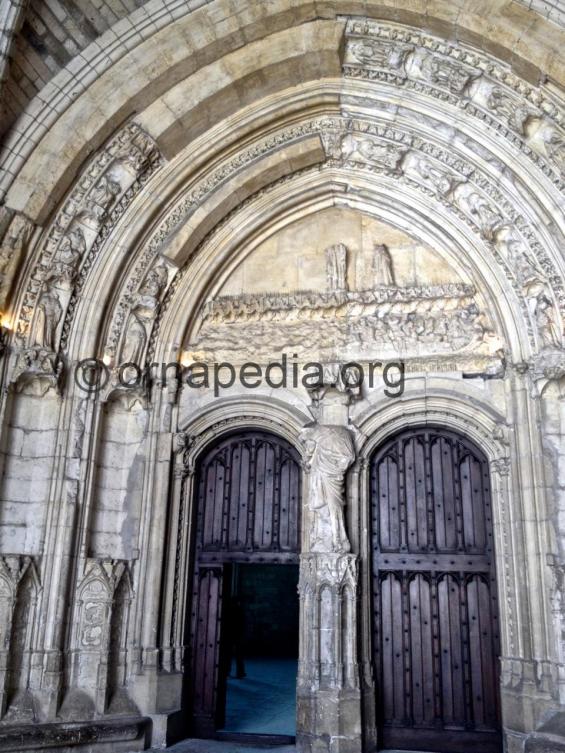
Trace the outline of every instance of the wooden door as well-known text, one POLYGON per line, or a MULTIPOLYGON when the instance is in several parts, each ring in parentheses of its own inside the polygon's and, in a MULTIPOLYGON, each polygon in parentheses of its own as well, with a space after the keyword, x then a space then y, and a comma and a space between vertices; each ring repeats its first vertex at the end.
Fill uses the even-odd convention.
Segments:
POLYGON ((488 461, 472 443, 446 430, 427 428, 408 430, 394 437, 374 455, 371 464, 373 613, 374 638, 374 664, 377 681, 377 714, 380 721, 380 748, 465 753, 473 749, 482 753, 498 753, 501 749, 499 692, 499 627, 494 562, 492 513, 488 461))
POLYGON ((197 477, 195 507, 194 566, 192 584, 189 664, 191 719, 192 734, 210 738, 222 723, 225 676, 221 669, 225 663, 222 656, 222 615, 225 609, 224 594, 228 593, 231 563, 297 563, 300 537, 299 517, 301 493, 300 456, 290 444, 278 436, 258 431, 246 431, 226 438, 209 450, 199 462, 197 477))

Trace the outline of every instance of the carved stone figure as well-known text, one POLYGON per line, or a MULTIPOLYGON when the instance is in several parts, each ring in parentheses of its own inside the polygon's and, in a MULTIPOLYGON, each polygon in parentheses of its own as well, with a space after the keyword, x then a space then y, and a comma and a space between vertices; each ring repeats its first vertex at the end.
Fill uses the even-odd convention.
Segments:
POLYGON ((525 245, 518 237, 511 233, 500 245, 506 249, 507 261, 509 266, 515 274, 518 280, 523 286, 535 279, 539 278, 539 274, 528 256, 525 245))
POLYGON ((125 166, 129 166, 137 175, 150 163, 159 158, 159 152, 156 145, 147 134, 140 130, 134 133, 130 143, 125 145, 117 155, 117 162, 125 166))
POLYGON ((354 446, 349 430, 343 426, 315 425, 304 429, 301 434, 301 439, 305 446, 308 460, 310 466, 308 500, 309 509, 314 512, 314 521, 310 542, 310 550, 324 552, 330 551, 344 553, 350 551, 350 545, 345 529, 343 511, 345 505, 344 486, 344 475, 355 458, 354 446))
POLYGON ((411 161, 420 177, 433 188, 439 196, 445 196, 452 192, 457 185, 461 183, 464 179, 445 170, 436 167, 426 160, 414 157, 411 161))
POLYGON ((480 73, 460 64, 454 63, 440 57, 429 55, 422 66, 422 70, 428 80, 435 84, 446 87, 451 91, 458 94, 462 94, 473 78, 476 78, 480 73))
POLYGON ((539 333, 543 346, 550 347, 559 347, 561 344, 560 330, 556 320, 554 308, 552 303, 545 293, 542 293, 538 296, 536 308, 536 321, 539 333))
POLYGON ((374 281, 375 286, 395 286, 395 281, 392 257, 386 245, 382 244, 374 244, 374 251, 373 261, 374 281))
POLYGON ((348 134, 342 140, 341 145, 342 155, 343 159, 355 161, 363 163, 371 164, 395 171, 398 169, 399 164, 407 150, 406 148, 386 143, 382 143, 372 138, 355 134, 348 134))
POLYGON ((0 231, 3 225, 6 229, 0 245, 0 307, 4 308, 7 298, 12 278, 18 267, 25 249, 31 237, 34 226, 27 218, 4 208, 0 208, 0 231))
POLYGON ((44 348, 53 351, 56 349, 56 332, 62 313, 62 308, 57 293, 48 286, 44 284, 44 288, 37 304, 37 311, 32 334, 32 345, 44 348))
POLYGON ((143 297, 150 297, 156 299, 158 299, 166 284, 167 280, 167 271, 164 265, 160 264, 153 269, 149 271, 139 291, 139 295, 143 297))
POLYGON ((120 184, 106 175, 103 175, 90 193, 88 199, 88 206, 90 210, 95 215, 98 220, 102 220, 115 201, 121 189, 120 184))
POLYGON ((86 251, 86 242, 82 230, 77 226, 71 228, 63 238, 59 246, 57 254, 57 259, 66 265, 76 267, 85 251, 86 251))
POLYGON ((396 72, 400 72, 404 74, 404 69, 408 56, 412 52, 413 47, 392 42, 381 40, 370 41, 369 40, 351 42, 348 49, 353 58, 363 64, 380 68, 388 69, 396 72))
POLYGON ((147 338, 147 333, 144 324, 136 313, 132 312, 129 319, 123 343, 120 359, 120 363, 134 363, 140 366, 142 360, 147 338))
POLYGON ((494 240, 497 232, 503 225, 503 219, 501 215, 489 205, 486 199, 476 192, 473 192, 465 196, 461 196, 458 202, 461 208, 473 221, 478 226, 482 236, 487 240, 494 240))
POLYGON ((86 243, 83 232, 80 228, 75 226, 69 230, 65 236, 61 240, 52 268, 46 277, 50 281, 57 280, 61 282, 71 282, 75 279, 80 262, 86 250, 86 243))
POLYGON ((347 249, 344 244, 341 243, 328 247, 325 252, 326 258, 327 280, 328 290, 333 291, 338 291, 347 290, 347 249))
POLYGON ((487 102, 487 107, 493 111, 498 116, 505 120, 510 127, 523 134, 526 122, 531 117, 536 114, 530 108, 526 107, 521 101, 499 88, 494 88, 488 97, 487 102))
POLYGON ((545 143, 546 149, 549 159, 553 161, 558 169, 562 174, 565 173, 565 139, 558 131, 552 131, 551 134, 545 143))
POLYGON ((122 346, 119 362, 124 363, 132 362, 140 365, 147 341, 148 325, 153 319, 157 313, 161 297, 167 283, 167 267, 161 263, 149 271, 133 300, 122 346))

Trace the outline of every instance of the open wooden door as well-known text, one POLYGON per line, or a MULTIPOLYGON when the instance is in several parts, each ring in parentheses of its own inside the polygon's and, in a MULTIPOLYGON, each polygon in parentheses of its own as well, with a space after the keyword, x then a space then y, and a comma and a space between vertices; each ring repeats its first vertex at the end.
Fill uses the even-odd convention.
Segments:
POLYGON ((289 443, 276 435, 260 431, 245 431, 225 438, 208 451, 199 463, 196 489, 195 510, 194 566, 192 583, 188 677, 192 735, 211 738, 222 724, 225 687, 225 661, 222 655, 222 623, 230 590, 229 583, 232 563, 297 563, 300 537, 299 518, 301 491, 300 455, 289 443))

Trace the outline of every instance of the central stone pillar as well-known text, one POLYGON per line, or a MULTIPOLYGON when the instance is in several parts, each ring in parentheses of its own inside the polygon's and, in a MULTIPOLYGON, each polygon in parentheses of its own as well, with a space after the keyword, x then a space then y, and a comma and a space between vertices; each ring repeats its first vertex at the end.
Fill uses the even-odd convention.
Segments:
POLYGON ((304 525, 303 551, 300 562, 300 639, 297 693, 297 746, 300 753, 361 753, 361 704, 357 649, 357 616, 358 556, 352 553, 344 522, 345 493, 344 480, 347 469, 355 459, 354 439, 348 426, 349 393, 330 386, 317 401, 318 420, 302 430, 301 439, 306 449, 306 468, 307 478, 303 519, 304 525))

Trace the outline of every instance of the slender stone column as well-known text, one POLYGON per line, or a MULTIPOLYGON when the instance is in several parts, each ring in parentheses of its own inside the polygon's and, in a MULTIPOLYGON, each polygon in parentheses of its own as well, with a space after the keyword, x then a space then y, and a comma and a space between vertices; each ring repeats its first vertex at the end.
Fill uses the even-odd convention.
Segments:
POLYGON ((343 509, 345 505, 344 476, 355 457, 353 438, 347 426, 349 394, 330 387, 320 400, 318 421, 304 429, 301 436, 307 455, 307 478, 305 499, 303 551, 300 564, 300 650, 297 695, 297 746, 302 753, 361 753, 361 704, 357 649, 357 614, 358 556, 350 552, 350 545, 344 524, 343 509))

